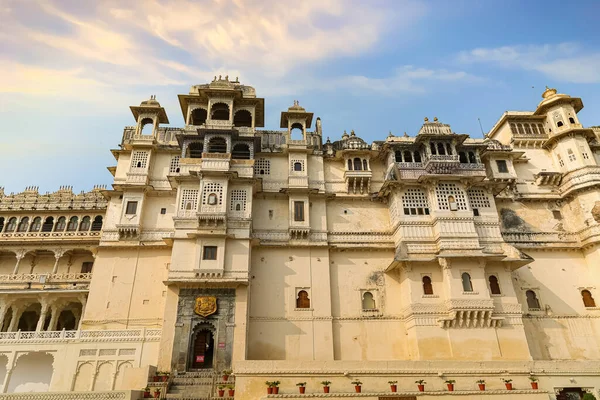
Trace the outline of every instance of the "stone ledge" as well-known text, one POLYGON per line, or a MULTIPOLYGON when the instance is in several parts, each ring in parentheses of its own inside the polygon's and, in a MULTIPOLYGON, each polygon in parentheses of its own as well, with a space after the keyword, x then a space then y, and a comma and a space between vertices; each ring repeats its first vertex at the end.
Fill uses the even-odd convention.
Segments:
POLYGON ((357 393, 353 392, 323 393, 309 393, 303 394, 295 393, 271 395, 267 395, 263 397, 267 399, 274 398, 316 398, 357 397, 384 397, 388 398, 393 397, 430 396, 442 396, 487 395, 504 395, 525 394, 529 395, 533 394, 548 395, 550 392, 544 390, 522 389, 514 389, 512 390, 489 390, 481 391, 477 390, 433 391, 427 391, 423 392, 415 391, 383 392, 375 392, 371 393, 367 392, 357 393))

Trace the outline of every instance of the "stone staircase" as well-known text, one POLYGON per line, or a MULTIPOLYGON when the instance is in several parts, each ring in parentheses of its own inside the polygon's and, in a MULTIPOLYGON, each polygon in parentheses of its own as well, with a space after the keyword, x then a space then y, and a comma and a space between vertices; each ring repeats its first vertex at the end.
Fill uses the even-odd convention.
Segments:
POLYGON ((165 397, 167 399, 192 400, 209 400, 216 396, 216 390, 217 380, 216 371, 212 369, 208 369, 197 372, 182 372, 172 377, 171 384, 165 397))

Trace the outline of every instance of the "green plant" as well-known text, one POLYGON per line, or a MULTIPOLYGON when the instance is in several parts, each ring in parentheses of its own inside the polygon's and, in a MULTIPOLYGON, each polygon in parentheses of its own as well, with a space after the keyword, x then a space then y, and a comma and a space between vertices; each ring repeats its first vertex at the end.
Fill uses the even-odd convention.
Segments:
POLYGON ((273 387, 277 387, 279 386, 281 382, 279 381, 275 381, 271 382, 273 385, 273 387))
POLYGON ((591 393, 585 393, 582 400, 596 400, 596 397, 591 393))
POLYGON ((331 383, 331 381, 324 381, 320 382, 322 385, 328 387, 331 383))
POLYGON ((414 382, 419 385, 423 385, 426 384, 426 381, 421 379, 422 380, 418 380, 414 382))
POLYGON ((446 380, 445 383, 448 384, 453 384, 457 381, 453 380, 446 380))
POLYGON ((275 382, 267 381, 265 383, 268 387, 272 387, 274 386, 273 383, 275 382))
POLYGON ((530 376, 529 379, 531 382, 537 382, 538 380, 539 379, 533 376, 530 376))
POLYGON ((300 383, 296 383, 296 386, 302 387, 306 386, 306 382, 298 382, 300 383))
POLYGON ((512 381, 512 379, 506 379, 502 378, 502 379, 504 382, 505 383, 511 383, 512 381))
POLYGON ((362 385, 362 382, 357 380, 356 381, 352 381, 351 383, 356 386, 358 386, 362 385))
POLYGON ((481 384, 485 384, 485 380, 481 379, 482 380, 477 380, 476 383, 481 384))
POLYGON ((225 388, 229 389, 230 390, 235 388, 235 385, 231 384, 227 384, 226 386, 225 384, 225 388))
POLYGON ((141 390, 145 391, 143 392, 149 392, 150 390, 151 389, 147 386, 141 390))
POLYGON ((157 372, 157 375, 161 376, 165 376, 170 374, 169 372, 165 371, 161 371, 157 372))
POLYGON ((225 369, 222 371, 222 375, 230 375, 234 372, 230 369, 225 369))
POLYGON ((397 384, 398 381, 388 381, 388 384, 393 385, 397 384))
POLYGON ((217 386, 219 390, 224 390, 226 386, 224 385, 219 385, 217 386))

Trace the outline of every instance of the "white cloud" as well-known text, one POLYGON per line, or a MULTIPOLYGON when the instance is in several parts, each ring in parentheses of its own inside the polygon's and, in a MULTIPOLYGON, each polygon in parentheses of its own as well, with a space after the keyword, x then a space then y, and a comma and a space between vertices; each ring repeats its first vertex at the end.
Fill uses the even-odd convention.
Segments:
POLYGON ((542 73, 550 78, 562 81, 576 83, 600 83, 600 70, 597 66, 600 62, 600 53, 594 52, 588 52, 576 43, 558 43, 560 44, 506 46, 494 48, 479 48, 463 52, 458 55, 458 61, 462 63, 483 63, 494 64, 506 68, 515 68, 542 73))

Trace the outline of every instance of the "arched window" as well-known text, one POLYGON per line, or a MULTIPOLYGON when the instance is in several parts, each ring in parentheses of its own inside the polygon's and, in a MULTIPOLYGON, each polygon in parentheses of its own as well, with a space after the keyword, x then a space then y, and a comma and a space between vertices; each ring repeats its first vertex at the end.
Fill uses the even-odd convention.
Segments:
POLYGON ((424 295, 433 295, 433 288, 432 284, 431 279, 429 276, 425 276, 422 278, 423 290, 424 295))
POLYGON ((29 226, 29 218, 27 217, 23 217, 25 218, 22 218, 18 225, 17 232, 27 232, 27 230, 29 226))
POLYGON ((82 231, 87 231, 90 229, 91 223, 91 219, 89 216, 85 216, 82 220, 80 224, 79 230, 82 231))
POLYGON ((309 299, 307 291, 303 290, 302 290, 298 292, 298 295, 296 301, 296 308, 310 308, 310 299, 309 299))
POLYGON ((67 231, 75 231, 77 230, 78 222, 78 218, 74 216, 70 218, 68 223, 67 226, 67 231))
POLYGON ((140 123, 141 128, 140 131, 142 135, 152 135, 153 133, 154 123, 153 119, 149 118, 144 118, 140 123))
POLYGON ((510 127, 513 134, 516 133, 517 133, 516 125, 514 123, 510 123, 510 127))
POLYGON ((201 142, 194 142, 189 144, 188 148, 188 152, 189 158, 202 158, 203 150, 203 143, 201 142))
POLYGON ((529 124, 524 124, 525 132, 526 134, 531 135, 532 133, 532 132, 531 128, 529 124))
POLYGON ((468 163, 468 161, 466 153, 462 151, 459 151, 459 162, 462 163, 468 163))
POLYGON ((541 308, 540 305, 539 301, 536 294, 533 290, 527 290, 526 293, 526 297, 527 301, 528 309, 535 309, 539 310, 541 308))
POLYGON ((9 220, 5 230, 5 232, 12 232, 16 229, 17 221, 16 217, 11 217, 9 220))
POLYGON ((452 155, 453 154, 452 152, 452 148, 450 143, 446 143, 446 151, 448 155, 452 155))
POLYGON ((415 151, 414 154, 414 162, 421 162, 421 156, 419 151, 415 151))
POLYGON ((208 148, 208 152, 211 153, 226 153, 227 151, 227 143, 224 137, 214 137, 209 140, 208 148))
POLYGON ((368 169, 368 163, 366 159, 363 159, 363 170, 367 171, 368 169))
POLYGON ((193 202, 190 201, 186 202, 185 206, 185 210, 188 211, 192 209, 192 203, 193 202))
POLYGON ((207 201, 209 205, 216 205, 218 201, 218 198, 216 194, 214 193, 210 193, 208 197, 208 201, 207 201))
POLYGON ((239 143, 235 145, 234 146, 232 152, 232 158, 235 159, 240 159, 249 160, 251 157, 249 145, 245 143, 239 143))
POLYGON ((537 127, 538 129, 538 133, 540 134, 544 134, 544 132, 545 134, 544 129, 542 124, 538 124, 537 127))
POLYGON ((41 222, 41 217, 35 217, 32 223, 30 228, 30 232, 38 232, 40 229, 42 225, 41 222))
POLYGON ((376 305, 374 297, 372 293, 370 292, 364 292, 362 298, 362 309, 365 310, 371 310, 376 309, 376 305))
POLYGON ((468 152, 469 163, 477 163, 477 161, 476 156, 474 152, 470 151, 471 152, 468 152))
POLYGON ((502 294, 501 293, 497 277, 493 275, 490 275, 488 279, 490 288, 491 294, 498 295, 502 294))
POLYGON ((63 232, 66 226, 66 218, 64 217, 59 217, 59 218, 56 224, 55 231, 58 232, 63 232))
POLYGON ((299 162, 295 162, 293 165, 293 170, 297 172, 302 171, 302 164, 299 162))
POLYGON ((404 151, 403 156, 404 154, 404 161, 407 162, 413 162, 412 155, 412 153, 411 152, 407 150, 408 151, 404 151))
POLYGON ((348 170, 352 170, 353 164, 351 159, 348 159, 348 170))
POLYGON ((229 120, 230 118, 230 112, 229 107, 227 104, 223 103, 216 103, 212 105, 211 110, 211 119, 214 120, 229 120))
POLYGON ((558 121, 557 123, 557 127, 562 127, 564 125, 562 121, 558 121))
POLYGON ((239 110, 235 113, 233 122, 235 127, 251 127, 252 125, 252 115, 249 111, 245 110, 239 110))
POLYGON ((430 144, 430 148, 432 155, 436 155, 437 153, 437 151, 435 143, 431 142, 430 144))
POLYGON ((457 211, 458 209, 455 197, 451 195, 449 196, 448 197, 448 201, 449 209, 452 211, 457 211))
POLYGON ((353 162, 354 166, 354 170, 362 170, 362 162, 360 158, 354 158, 353 162))
POLYGON ((595 301, 590 291, 588 290, 582 290, 581 293, 583 302, 585 307, 596 307, 595 301))
POLYGON ((568 149, 568 157, 570 162, 572 162, 576 160, 576 157, 573 151, 571 150, 573 149, 568 149))
POLYGON ((462 284, 464 293, 465 292, 472 292, 473 290, 470 274, 465 272, 461 276, 462 284))
POLYGON ((191 125, 201 125, 205 124, 207 117, 207 112, 205 109, 201 108, 197 108, 192 111, 191 116, 191 125))
POLYGON ((575 124, 575 121, 573 117, 569 117, 569 121, 571 124, 575 124))
POLYGON ((398 162, 402 162, 402 152, 400 151, 395 151, 395 161, 398 162))
POLYGON ((1 233, 4 227, 5 219, 4 217, 0 217, 0 231, 1 233))
POLYGON ((241 204, 236 204, 235 207, 235 211, 241 211, 241 204))
POLYGON ((523 125, 519 123, 517 126, 518 132, 519 134, 523 134, 525 133, 523 127, 523 125))
POLYGON ((446 155, 446 151, 443 142, 442 144, 441 142, 437 144, 438 155, 446 155))
POLYGON ((54 226, 54 218, 52 217, 47 217, 44 222, 42 226, 42 232, 51 232, 54 226))
POLYGON ((302 124, 298 123, 291 124, 290 137, 293 140, 303 140, 304 138, 304 130, 302 124))
POLYGON ((101 216, 96 216, 91 226, 91 230, 94 231, 100 231, 102 228, 103 221, 103 217, 101 216))

